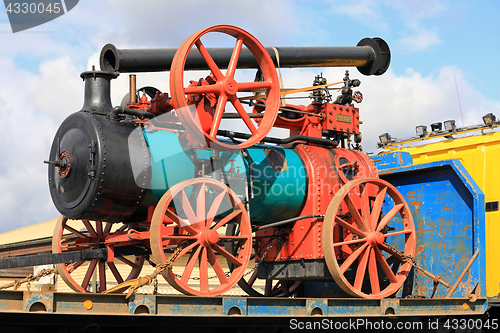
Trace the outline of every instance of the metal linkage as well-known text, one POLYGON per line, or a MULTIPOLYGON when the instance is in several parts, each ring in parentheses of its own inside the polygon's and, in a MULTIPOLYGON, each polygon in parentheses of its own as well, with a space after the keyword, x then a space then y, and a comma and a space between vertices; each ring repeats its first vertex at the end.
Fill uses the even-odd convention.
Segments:
POLYGON ((106 260, 108 256, 108 251, 105 247, 101 249, 97 249, 81 251, 75 251, 60 253, 43 254, 20 256, 5 258, 0 258, 0 269, 16 268, 21 267, 26 267, 42 265, 84 261, 93 260, 106 260))
POLYGON ((445 281, 439 275, 435 275, 426 270, 419 266, 415 258, 411 256, 405 254, 398 250, 393 246, 386 242, 384 242, 384 246, 385 245, 395 252, 396 256, 399 256, 399 259, 405 262, 409 262, 415 269, 420 271, 425 275, 432 279, 434 283, 433 293, 432 293, 431 297, 432 299, 434 295, 436 290, 437 284, 441 284, 448 289, 450 289, 451 288, 449 284, 445 281))

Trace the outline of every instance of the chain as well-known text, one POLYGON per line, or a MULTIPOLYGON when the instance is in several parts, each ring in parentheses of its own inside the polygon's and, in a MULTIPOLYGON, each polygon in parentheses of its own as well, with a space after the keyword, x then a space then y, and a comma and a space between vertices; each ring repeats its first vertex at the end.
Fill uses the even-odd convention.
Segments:
POLYGON ((256 260, 255 263, 254 267, 243 275, 242 278, 247 276, 251 274, 258 268, 259 264, 263 261, 266 256, 268 252, 272 247, 272 240, 275 238, 270 238, 266 244, 264 246, 268 245, 265 251, 261 257, 260 260, 256 260))
POLYGON ((155 271, 149 275, 136 279, 126 281, 114 287, 103 292, 105 294, 121 289, 125 287, 128 287, 126 299, 133 295, 140 287, 151 284, 154 281, 154 293, 157 293, 157 276, 166 270, 171 270, 173 263, 177 258, 184 248, 188 245, 188 241, 184 240, 178 244, 177 248, 172 254, 166 261, 165 263, 157 265, 149 259, 149 255, 144 256, 150 264, 155 267, 155 271))
POLYGON ((14 287, 14 290, 18 290, 18 289, 23 283, 27 283, 27 290, 30 291, 31 286, 31 282, 39 281, 40 279, 41 278, 47 276, 51 274, 58 274, 57 268, 53 268, 51 269, 42 269, 39 274, 38 273, 35 277, 33 274, 30 274, 24 278, 19 280, 15 280, 15 281, 2 286, 0 286, 0 290, 5 289, 12 287, 14 287))
POLYGON ((414 288, 412 288, 412 293, 410 297, 413 298, 417 298, 419 297, 418 292, 419 283, 418 278, 418 273, 419 267, 417 262, 415 258, 400 251, 390 244, 386 242, 384 242, 385 247, 386 246, 396 253, 400 258, 403 262, 409 262, 414 268, 414 288), (413 295, 413 290, 415 290, 417 295, 413 295))
MULTIPOLYGON (((253 273, 257 268, 259 264, 263 261, 266 256, 268 252, 272 247, 272 241, 278 237, 273 237, 268 240, 264 246, 264 247, 268 246, 258 262, 256 259, 256 263, 253 268, 248 271, 244 274, 243 273, 242 278, 247 276, 253 273)), ((231 275, 232 271, 228 271, 224 273, 227 278, 231 275)), ((197 281, 201 279, 198 277, 193 277, 189 279, 192 280, 197 281)), ((212 276, 209 276, 208 279, 213 279, 219 277, 216 275, 212 276)), ((175 275, 178 279, 182 279, 182 275, 176 274, 175 275)), ((287 241, 286 240, 287 236, 285 239, 285 243, 287 241)))

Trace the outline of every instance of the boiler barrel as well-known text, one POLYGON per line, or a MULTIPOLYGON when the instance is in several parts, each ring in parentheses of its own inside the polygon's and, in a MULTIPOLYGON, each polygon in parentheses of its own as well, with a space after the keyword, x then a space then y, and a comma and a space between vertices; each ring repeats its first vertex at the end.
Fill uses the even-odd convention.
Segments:
MULTIPOLYGON (((386 42, 380 38, 364 38, 354 47, 267 47, 266 49, 277 67, 279 58, 279 67, 283 68, 296 67, 346 67, 350 66, 357 67, 360 72, 365 75, 381 75, 388 69, 390 61, 390 51, 386 42)), ((169 71, 174 56, 177 49, 173 48, 135 49, 119 49, 110 43, 103 47, 100 56, 101 71, 117 71, 122 73, 133 72, 144 72, 169 71)), ((207 48, 211 56, 220 68, 226 68, 232 54, 233 48, 207 48)), ((209 68, 196 48, 189 53, 185 66, 185 70, 204 70, 209 68)), ((238 68, 257 68, 259 64, 248 49, 243 48, 238 61, 238 68)))

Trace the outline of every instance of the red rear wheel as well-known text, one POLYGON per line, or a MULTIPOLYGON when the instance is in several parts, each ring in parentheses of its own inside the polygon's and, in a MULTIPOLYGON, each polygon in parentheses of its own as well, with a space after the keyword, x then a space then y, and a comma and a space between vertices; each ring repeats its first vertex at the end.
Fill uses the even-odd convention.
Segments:
POLYGON ((401 261, 398 252, 411 256, 415 255, 416 239, 413 218, 409 207, 402 195, 389 182, 376 178, 360 178, 352 181, 343 186, 335 195, 328 207, 325 217, 325 224, 323 234, 323 244, 326 262, 330 272, 338 285, 347 293, 353 296, 368 298, 384 298, 396 293, 406 279, 412 267, 410 263, 401 261), (390 208, 385 215, 381 214, 384 201, 390 203, 390 208))

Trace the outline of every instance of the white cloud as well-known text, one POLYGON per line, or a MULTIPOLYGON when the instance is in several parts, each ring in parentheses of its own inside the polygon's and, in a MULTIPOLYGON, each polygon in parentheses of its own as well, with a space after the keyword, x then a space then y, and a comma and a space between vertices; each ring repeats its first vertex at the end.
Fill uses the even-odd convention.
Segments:
POLYGON ((416 53, 421 52, 427 50, 436 45, 441 44, 441 41, 436 32, 429 31, 421 28, 416 28, 409 34, 407 34, 398 41, 401 45, 401 49, 406 53, 416 53))
MULTIPOLYGON (((47 157, 56 130, 65 117, 83 106, 83 83, 78 74, 94 65, 98 66, 98 55, 102 46, 110 42, 121 48, 134 47, 177 47, 189 34, 213 24, 225 23, 240 26, 249 31, 265 45, 287 45, 298 29, 304 35, 317 33, 312 16, 304 17, 288 1, 217 1, 161 2, 108 0, 93 3, 91 7, 82 1, 69 13, 39 28, 54 30, 54 33, 20 34, 1 34, 0 70, 3 76, 0 82, 0 117, 4 120, 0 134, 0 232, 57 217, 48 192, 46 166, 42 163, 47 157), (309 22, 305 28, 302 22, 309 22)), ((453 73, 456 74, 465 124, 480 123, 482 115, 492 112, 500 116, 500 102, 484 96, 471 85, 459 67, 443 67, 430 76, 423 76, 415 69, 398 76, 390 70, 380 77, 364 77, 352 68, 350 77, 359 79, 363 82, 359 88, 366 99, 360 104, 365 151, 374 151, 379 134, 388 132, 397 137, 413 136, 415 126, 454 118, 461 124, 453 73)), ((441 42, 438 32, 420 22, 443 12, 440 6, 427 9, 424 2, 415 1, 401 12, 403 16, 416 12, 417 20, 409 20, 403 25, 401 42, 418 52, 441 42)), ((370 0, 335 7, 335 15, 345 15, 379 29, 388 29, 393 26, 380 8, 391 5, 370 0)), ((283 69, 284 86, 298 88, 311 85, 314 76, 323 71, 329 82, 341 81, 345 68, 320 69, 283 69)), ((168 73, 145 73, 138 75, 138 86, 153 86, 168 92, 168 73)), ((128 74, 123 74, 112 82, 112 103, 117 106, 128 90, 128 74)), ((7 24, 0 24, 0 30, 11 30, 7 24)), ((310 103, 289 99, 288 103, 310 103)), ((311 14, 322 14, 320 8, 311 14)))

